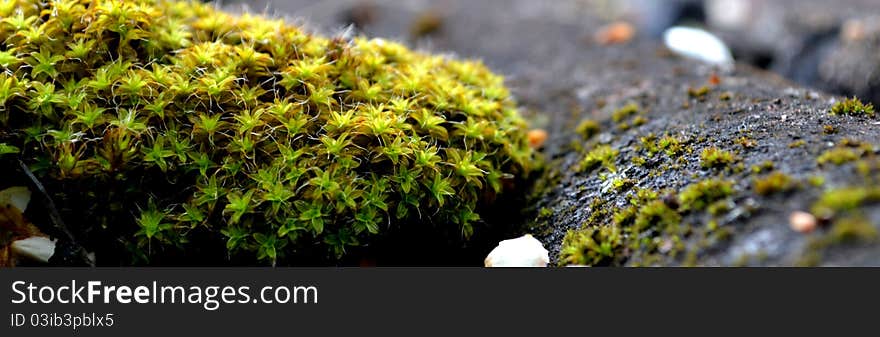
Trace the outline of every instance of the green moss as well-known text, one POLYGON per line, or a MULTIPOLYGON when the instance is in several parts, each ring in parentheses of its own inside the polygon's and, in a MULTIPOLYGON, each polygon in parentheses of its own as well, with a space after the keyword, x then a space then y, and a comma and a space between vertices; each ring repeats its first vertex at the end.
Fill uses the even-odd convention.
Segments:
POLYGON ((631 116, 638 113, 640 109, 638 105, 634 103, 630 103, 612 112, 612 120, 616 123, 622 122, 631 116))
POLYGON ((703 150, 700 155, 701 162, 701 166, 705 168, 721 168, 726 167, 731 164, 737 161, 736 157, 733 153, 714 147, 710 147, 703 150))
POLYGON ((636 180, 627 178, 617 178, 613 180, 612 181, 612 187, 615 191, 620 192, 624 190, 628 189, 636 185, 636 180))
POLYGON ((560 265, 574 265, 607 266, 619 263, 623 256, 624 249, 622 232, 619 227, 613 226, 605 226, 601 227, 594 227, 570 231, 564 237, 560 251, 560 265))
POLYGON ((553 213, 552 209, 551 209, 547 207, 544 207, 540 209, 539 214, 538 216, 541 218, 545 218, 550 217, 553 213))
POLYGON ((825 177, 820 175, 814 175, 816 176, 811 176, 808 178, 808 182, 811 186, 816 187, 820 187, 824 185, 825 183, 825 177))
POLYGON ((662 151, 669 156, 675 156, 681 154, 684 150, 683 142, 679 139, 673 136, 665 135, 659 139, 652 133, 640 139, 643 146, 649 154, 654 154, 662 151))
POLYGON ((839 220, 834 223, 829 233, 830 240, 834 243, 868 243, 875 242, 878 237, 878 232, 876 227, 869 221, 863 217, 857 216, 851 216, 839 220))
POLYGON ((585 140, 587 140, 598 134, 602 130, 598 122, 594 120, 590 119, 585 119, 579 123, 575 131, 585 140))
POLYGON ((701 181, 686 187, 678 194, 679 208, 684 211, 689 211, 702 210, 710 204, 732 195, 733 191, 733 181, 714 178, 701 181))
POLYGON ((765 161, 758 165, 753 165, 751 168, 751 172, 754 174, 759 174, 768 171, 773 170, 775 165, 774 162, 773 162, 769 160, 765 160, 765 161))
POLYGON ((602 166, 613 172, 616 171, 615 162, 617 156, 619 152, 606 145, 601 145, 594 148, 586 154, 584 159, 580 163, 580 171, 590 171, 601 165, 602 166))
POLYGON ((641 157, 633 157, 632 160, 632 162, 634 165, 642 167, 643 166, 647 163, 647 160, 645 158, 641 157))
POLYGON ((744 136, 741 137, 736 139, 735 142, 736 144, 741 146, 746 149, 755 148, 753 147, 757 146, 757 142, 754 140, 748 137, 744 136))
POLYGON ((733 96, 731 92, 723 92, 720 96, 719 94, 719 99, 723 101, 727 101, 731 100, 733 96))
POLYGON ((837 129, 837 128, 832 125, 824 125, 823 128, 823 133, 827 135, 836 134, 838 130, 837 129))
POLYGON ((880 236, 876 227, 868 220, 860 215, 851 215, 842 218, 834 222, 828 232, 810 239, 807 244, 802 257, 797 261, 796 265, 803 266, 817 266, 821 264, 825 250, 832 247, 850 244, 871 244, 877 242, 880 236))
POLYGON ((414 52, 400 44, 384 40, 328 38, 313 35, 285 22, 247 14, 236 16, 199 2, 149 1, 51 1, 19 0, 0 5, 0 44, 4 66, 0 81, 0 143, 23 150, 15 156, 37 169, 38 178, 52 190, 63 215, 94 226, 83 230, 107 241, 104 253, 128 251, 137 262, 182 254, 186 251, 221 252, 211 259, 286 261, 301 255, 340 257, 353 246, 369 244, 395 227, 424 222, 439 224, 434 234, 459 239, 471 237, 486 195, 505 192, 506 182, 524 178, 533 168, 534 154, 526 142, 527 127, 502 80, 480 63, 414 52))
POLYGON ((849 148, 837 147, 824 152, 817 157, 817 161, 820 165, 831 164, 840 165, 857 160, 862 156, 854 150, 849 148))
POLYGON ((880 188, 876 187, 848 187, 844 188, 840 188, 827 191, 821 195, 819 199, 813 204, 812 209, 813 214, 822 217, 828 217, 840 213, 851 212, 866 204, 880 202, 880 188))
POLYGON ((804 140, 798 140, 788 144, 789 149, 790 148, 796 148, 803 147, 806 143, 806 141, 804 140))
POLYGON ((649 229, 655 229, 659 231, 663 231, 668 230, 673 227, 677 227, 681 221, 681 216, 674 210, 661 200, 656 200, 648 203, 639 209, 638 213, 634 221, 635 231, 640 232, 649 229))
POLYGON ((711 90, 709 86, 703 86, 698 88, 694 88, 692 87, 688 89, 688 96, 691 98, 695 98, 699 100, 704 100, 711 90))
POLYGON ((843 115, 860 116, 864 115, 873 117, 875 113, 874 108, 872 104, 863 104, 858 98, 852 97, 854 98, 848 98, 834 105, 829 112, 833 115, 843 115))
POLYGON ((649 121, 648 120, 646 117, 642 116, 637 116, 633 119, 632 124, 634 126, 640 126, 645 124, 649 121))
POLYGON ((755 178, 753 181, 753 190, 760 195, 768 195, 776 193, 789 191, 795 187, 793 180, 787 175, 781 172, 776 171, 771 173, 765 177, 761 178, 755 178))

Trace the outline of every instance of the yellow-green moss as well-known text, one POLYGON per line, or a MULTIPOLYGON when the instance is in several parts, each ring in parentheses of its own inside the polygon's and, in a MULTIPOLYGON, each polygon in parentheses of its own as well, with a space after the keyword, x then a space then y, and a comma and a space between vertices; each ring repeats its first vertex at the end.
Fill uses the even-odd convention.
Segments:
POLYGON ((587 171, 592 170, 601 165, 611 171, 616 171, 615 161, 619 151, 613 149, 607 145, 599 145, 588 152, 580 163, 580 171, 587 171))
POLYGON ((688 186, 682 190, 678 196, 678 200, 680 205, 680 209, 685 210, 701 210, 712 203, 727 197, 733 193, 733 182, 728 180, 724 180, 717 178, 713 178, 704 180, 688 186))
POLYGON ((857 160, 862 156, 855 150, 849 148, 841 147, 837 147, 832 149, 831 149, 824 152, 817 157, 817 161, 820 165, 831 164, 840 165, 857 160))
POLYGON ((803 147, 806 143, 806 141, 804 140, 798 140, 788 144, 788 147, 791 148, 796 148, 803 147))
POLYGON ((703 150, 700 155, 701 162, 701 166, 705 168, 723 168, 737 161, 736 156, 731 152, 714 147, 710 147, 703 150))
POLYGON ((631 116, 639 112, 639 106, 634 103, 630 103, 612 112, 612 120, 616 123, 622 122, 631 116))
POLYGON ((741 146, 746 149, 754 148, 757 144, 758 143, 754 140, 746 136, 742 136, 742 137, 736 139, 735 142, 736 144, 741 146))
POLYGON ((589 139, 598 134, 601 130, 601 126, 597 121, 590 119, 584 119, 577 125, 576 132, 585 140, 589 139))
POLYGON ((860 116, 864 115, 873 117, 875 113, 873 105, 869 103, 864 105, 858 98, 854 97, 852 98, 848 98, 835 104, 828 113, 835 115, 843 115, 860 116))
POLYGON ((592 227, 578 230, 570 231, 565 235, 560 252, 560 265, 577 265, 604 266, 616 264, 623 258, 622 253, 624 249, 622 232, 619 227, 613 226, 605 226, 601 227, 592 227))
POLYGON ((876 187, 846 187, 831 190, 824 192, 816 202, 812 205, 812 212, 818 216, 828 217, 838 213, 849 212, 855 210, 865 204, 880 202, 880 188, 876 187))
POLYGON ((694 88, 692 87, 688 89, 688 96, 691 98, 695 98, 699 100, 705 100, 706 97, 709 93, 711 89, 707 86, 703 86, 698 88, 694 88))
POLYGON ((312 35, 283 21, 246 14, 237 17, 200 2, 80 0, 55 1, 15 0, 0 5, 0 127, 0 143, 22 150, 15 155, 32 167, 43 183, 62 188, 55 200, 75 218, 85 219, 110 242, 119 242, 140 259, 223 241, 229 257, 250 257, 273 262, 309 249, 339 257, 350 247, 366 243, 396 226, 415 221, 437 223, 437 235, 469 237, 480 218, 478 205, 487 193, 504 193, 505 181, 523 177, 531 170, 533 157, 525 136, 527 128, 500 77, 479 63, 414 52, 400 44, 384 40, 329 38, 312 35))
POLYGON ((771 173, 765 177, 761 178, 755 178, 753 181, 753 190, 760 195, 768 195, 776 193, 789 191, 795 187, 794 181, 787 175, 781 172, 777 171, 771 173))

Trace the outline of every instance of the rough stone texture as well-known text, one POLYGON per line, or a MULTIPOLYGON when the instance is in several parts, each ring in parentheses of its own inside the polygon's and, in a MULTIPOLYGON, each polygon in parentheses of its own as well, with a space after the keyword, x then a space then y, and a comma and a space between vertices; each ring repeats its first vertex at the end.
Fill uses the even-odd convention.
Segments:
POLYGON ((717 3, 737 1, 746 4, 748 15, 739 20, 732 20, 738 24, 724 24, 709 14, 707 25, 726 39, 735 51, 740 60, 763 66, 799 83, 844 95, 854 95, 880 103, 880 45, 878 41, 877 18, 880 13, 880 2, 869 0, 828 1, 814 0, 710 0, 717 3), (847 28, 861 30, 862 36, 854 40, 852 35, 847 34, 847 28))
MULTIPOLYGON (((539 179, 525 226, 548 247, 555 262, 562 239, 568 230, 579 228, 596 210, 589 208, 593 199, 600 199, 611 209, 624 206, 633 189, 613 190, 607 181, 624 176, 635 181, 634 187, 672 192, 709 177, 721 177, 736 182, 728 212, 714 216, 704 212, 687 213, 681 222, 697 234, 713 219, 729 237, 684 235, 679 238, 684 248, 681 254, 667 254, 650 265, 791 265, 803 263, 805 255, 819 254, 810 264, 833 265, 880 265, 880 244, 841 244, 816 252, 807 247, 810 241, 828 234, 828 225, 808 235, 796 232, 787 225, 790 212, 809 209, 825 190, 848 186, 876 186, 878 173, 876 146, 865 155, 861 172, 853 162, 839 166, 817 164, 816 156, 848 139, 880 145, 878 118, 831 116, 827 111, 840 98, 798 86, 781 77, 739 64, 734 72, 717 74, 720 84, 710 85, 715 69, 670 55, 652 37, 656 32, 647 28, 630 44, 598 47, 589 40, 595 30, 613 18, 628 17, 608 1, 465 1, 279 1, 270 5, 262 0, 250 2, 250 7, 302 18, 316 29, 333 32, 356 20, 358 33, 398 39, 432 51, 451 51, 460 56, 481 58, 493 69, 507 75, 509 84, 534 126, 549 130, 550 138, 543 149, 548 162, 545 178, 539 179), (763 196, 754 193, 751 180, 766 174, 753 174, 750 168, 770 160, 776 170, 791 176, 798 185, 792 192, 763 196), (603 143, 618 151, 615 174, 596 170, 580 172, 576 169, 585 151, 603 143), (674 158, 662 154, 648 157, 639 139, 649 134, 679 136, 688 151, 674 158), (740 161, 727 168, 705 169, 700 166, 699 151, 713 146, 734 152, 740 161), (637 103, 646 123, 622 131, 609 115, 627 103, 637 103), (442 17, 441 27, 423 39, 410 36, 413 22, 427 13, 442 17), (603 129, 599 135, 583 141, 573 130, 583 118, 597 119, 603 129), (708 85, 710 90, 703 99, 689 97, 687 90, 708 85), (755 141, 754 147, 746 148, 734 142, 743 135, 755 141), (806 182, 812 177, 824 177, 825 183, 817 187, 806 182), (647 160, 643 166, 632 164, 636 157, 647 160), (837 133, 825 134, 825 125, 833 127, 837 133), (540 209, 549 209, 549 214, 538 215, 540 209)), ((788 1, 788 10, 821 16, 828 7, 816 1, 788 1)), ((874 227, 880 226, 880 207, 868 204, 860 211, 874 227)), ((799 42, 780 41, 784 49, 810 45, 810 39, 796 38, 799 42)), ((817 18, 817 31, 834 30, 827 19, 817 18)), ((873 1, 853 1, 854 6, 876 7, 873 1)), ((645 264, 644 260, 634 258, 623 261, 627 265, 645 264)), ((599 223, 611 223, 607 216, 599 218, 599 223)), ((794 18, 795 24, 814 24, 794 18)), ((770 53, 783 53, 771 46, 770 53)), ((742 42, 756 47, 760 43, 742 42)), ((627 252, 635 256, 645 252, 627 252)))

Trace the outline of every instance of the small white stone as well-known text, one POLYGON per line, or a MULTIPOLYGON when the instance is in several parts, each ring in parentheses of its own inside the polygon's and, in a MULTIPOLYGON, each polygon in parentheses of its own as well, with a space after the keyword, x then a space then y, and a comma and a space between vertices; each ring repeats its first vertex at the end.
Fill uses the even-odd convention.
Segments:
POLYGON ((716 36, 704 30, 695 28, 677 26, 667 29, 663 35, 665 45, 673 52, 684 57, 695 59, 710 64, 721 67, 724 70, 730 70, 734 62, 732 54, 727 46, 716 36))
POLYGON ((496 248, 491 251, 484 261, 486 267, 546 267, 549 262, 549 252, 543 247, 542 243, 529 234, 518 238, 500 241, 496 248))
POLYGON ((15 255, 19 257, 31 259, 38 262, 47 263, 54 253, 55 252, 56 242, 45 237, 36 236, 25 239, 14 241, 11 245, 12 250, 15 255))
POLYGON ((800 211, 797 211, 790 214, 789 221, 791 229, 800 233, 809 233, 813 231, 817 228, 818 224, 816 217, 809 213, 804 212, 800 211))
POLYGON ((23 214, 31 198, 31 193, 27 187, 19 186, 15 186, 0 191, 0 206, 10 205, 18 210, 23 214))

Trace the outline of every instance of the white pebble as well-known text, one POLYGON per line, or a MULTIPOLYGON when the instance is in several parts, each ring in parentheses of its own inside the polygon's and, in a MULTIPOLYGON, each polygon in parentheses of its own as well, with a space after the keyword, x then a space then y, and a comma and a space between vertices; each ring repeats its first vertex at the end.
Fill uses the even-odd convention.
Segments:
POLYGON ((789 218, 790 226, 793 230, 802 233, 809 233, 813 231, 817 228, 818 223, 816 218, 812 214, 800 211, 792 212, 789 218))
POLYGON ((501 241, 496 248, 491 251, 484 261, 486 267, 546 267, 549 262, 549 255, 547 250, 543 247, 542 243, 529 234, 518 238, 501 241))
POLYGON ((0 191, 0 206, 10 205, 18 210, 23 214, 26 208, 30 201, 31 193, 27 187, 19 186, 11 187, 0 191))
POLYGON ((730 70, 734 62, 732 54, 727 46, 716 36, 704 30, 700 29, 679 26, 667 29, 664 33, 664 43, 671 51, 681 56, 694 59, 720 67, 724 70, 730 70))
POLYGON ((13 252, 16 256, 31 259, 38 262, 47 263, 54 253, 55 251, 56 243, 48 238, 35 236, 25 239, 14 241, 11 246, 13 252))

